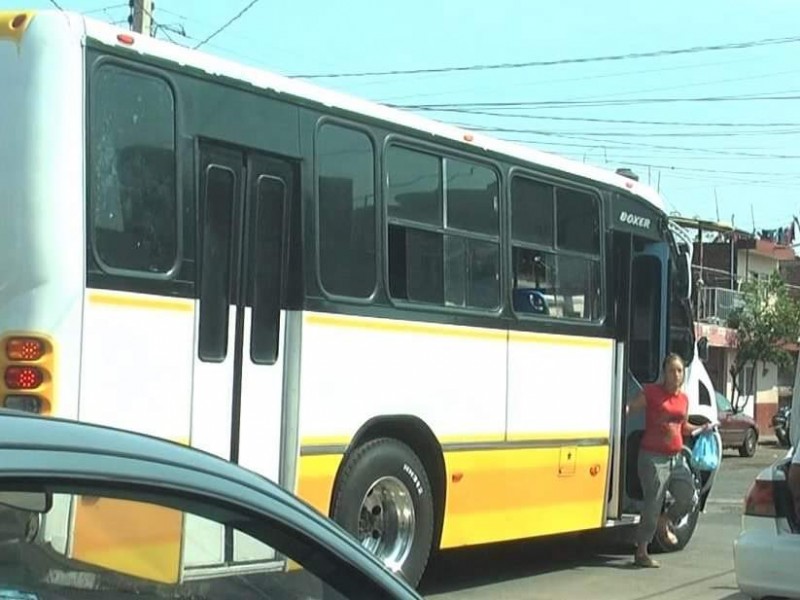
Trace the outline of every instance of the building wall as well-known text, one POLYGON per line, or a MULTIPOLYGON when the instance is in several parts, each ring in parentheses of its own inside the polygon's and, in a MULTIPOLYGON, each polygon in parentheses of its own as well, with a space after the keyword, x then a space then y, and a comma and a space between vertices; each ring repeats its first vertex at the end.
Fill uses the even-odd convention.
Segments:
POLYGON ((757 379, 756 378, 758 391, 755 403, 754 409, 754 417, 762 434, 769 433, 770 429, 771 419, 777 411, 779 403, 778 376, 778 369, 776 365, 772 364, 767 364, 767 374, 763 375, 762 364, 759 363, 757 379))
MULTIPOLYGON (((768 363, 765 374, 763 367, 763 363, 759 363, 755 370, 755 394, 748 398, 740 400, 740 405, 744 403, 743 413, 756 419, 761 435, 769 434, 772 417, 778 409, 779 403, 778 370, 776 365, 768 363)), ((736 358, 736 352, 735 348, 725 349, 725 361, 726 373, 728 373, 736 358)), ((725 380, 725 389, 720 391, 733 402, 734 398, 733 382, 729 374, 725 380)))
MULTIPOLYGON (((726 243, 714 243, 712 244, 703 244, 702 249, 703 253, 702 262, 703 267, 730 273, 731 269, 730 260, 730 245, 726 243)), ((703 270, 702 277, 706 287, 717 287, 730 288, 730 277, 724 273, 703 270)), ((697 268, 701 267, 700 258, 700 244, 695 244, 693 255, 693 264, 697 268)))
POLYGON ((739 250, 737 258, 737 275, 740 281, 745 281, 751 273, 756 273, 760 275, 768 275, 778 269, 779 263, 774 258, 758 255, 751 251, 739 250))

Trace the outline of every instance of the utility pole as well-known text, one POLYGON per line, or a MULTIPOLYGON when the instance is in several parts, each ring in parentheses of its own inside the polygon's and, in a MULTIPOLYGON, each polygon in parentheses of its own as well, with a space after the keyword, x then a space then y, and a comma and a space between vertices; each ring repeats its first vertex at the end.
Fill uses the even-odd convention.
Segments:
POLYGON ((152 28, 152 12, 154 9, 154 4, 153 0, 129 0, 132 11, 132 27, 134 31, 150 36, 152 28))

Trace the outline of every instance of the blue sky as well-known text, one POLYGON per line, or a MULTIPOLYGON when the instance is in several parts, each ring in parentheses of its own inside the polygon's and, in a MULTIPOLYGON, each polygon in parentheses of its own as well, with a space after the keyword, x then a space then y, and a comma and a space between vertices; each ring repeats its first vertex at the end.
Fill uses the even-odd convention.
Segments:
MULTIPOLYGON (((732 221, 741 229, 770 229, 788 225, 794 215, 800 216, 800 67, 800 2, 793 0, 675 0, 665 3, 619 0, 543 1, 405 0, 398 2, 367 0, 284 2, 262 0, 203 47, 205 51, 287 75, 390 71, 542 61, 617 55, 796 37, 798 41, 718 51, 699 51, 668 56, 508 69, 315 79, 316 83, 377 101, 404 105, 447 104, 448 112, 425 111, 426 116, 488 130, 498 137, 522 141, 542 149, 608 168, 629 167, 664 193, 668 208, 685 216, 732 221), (557 102, 551 106, 481 107, 478 114, 464 103, 528 103, 557 102), (789 100, 754 100, 751 95, 797 97, 789 100), (709 98, 734 97, 729 100, 695 101, 709 98), (581 100, 582 106, 562 104, 581 100)), ((161 28, 156 34, 190 46, 205 38, 249 4, 249 0, 211 1, 157 0, 154 17, 161 28)), ((61 6, 127 27, 128 3, 111 0, 57 0, 61 6)), ((51 0, 29 0, 25 8, 52 8, 51 0)), ((0 0, 0 8, 20 7, 19 3, 0 0)))

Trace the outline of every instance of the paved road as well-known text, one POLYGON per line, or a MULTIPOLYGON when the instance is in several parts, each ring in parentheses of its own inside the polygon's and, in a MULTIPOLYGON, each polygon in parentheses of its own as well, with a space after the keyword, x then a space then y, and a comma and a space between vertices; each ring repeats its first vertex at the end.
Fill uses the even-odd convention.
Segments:
POLYGON ((571 598, 586 596, 596 600, 744 600, 735 583, 732 558, 732 543, 739 531, 742 500, 750 484, 760 470, 786 452, 771 445, 762 445, 753 459, 741 459, 736 452, 726 452, 722 468, 695 536, 685 551, 659 556, 662 569, 637 569, 632 566, 628 548, 608 543, 597 536, 507 544, 484 548, 445 552, 433 559, 420 590, 427 598, 439 600, 471 599, 536 600, 571 598))

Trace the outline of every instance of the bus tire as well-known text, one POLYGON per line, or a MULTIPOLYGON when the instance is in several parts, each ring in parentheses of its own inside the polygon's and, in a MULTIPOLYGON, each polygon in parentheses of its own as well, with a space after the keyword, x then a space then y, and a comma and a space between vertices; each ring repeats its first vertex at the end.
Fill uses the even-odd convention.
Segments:
POLYGON ((332 508, 332 518, 356 538, 358 542, 378 557, 390 570, 401 575, 411 586, 417 586, 423 574, 432 550, 434 526, 434 507, 431 486, 422 463, 410 447, 399 441, 388 437, 371 440, 356 448, 346 460, 336 487, 336 493, 332 508))

